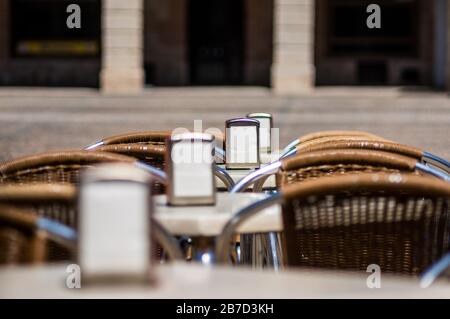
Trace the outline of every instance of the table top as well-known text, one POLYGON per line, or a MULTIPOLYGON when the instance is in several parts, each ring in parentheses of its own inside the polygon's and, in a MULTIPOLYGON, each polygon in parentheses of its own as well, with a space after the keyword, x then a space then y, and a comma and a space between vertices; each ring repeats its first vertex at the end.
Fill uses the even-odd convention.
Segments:
MULTIPOLYGON (((239 193, 233 194, 222 192, 218 192, 215 206, 167 206, 167 195, 161 195, 155 196, 155 212, 154 216, 172 235, 205 236, 216 236, 221 234, 223 228, 230 218, 241 209, 268 196, 262 193, 239 193)), ((280 231, 283 229, 280 205, 273 205, 272 207, 266 208, 243 224, 238 228, 238 232, 243 233, 260 233, 276 231, 280 231)))
POLYGON ((413 279, 402 279, 395 277, 381 276, 381 289, 369 289, 366 284, 368 273, 363 272, 355 274, 300 270, 286 270, 277 273, 269 271, 253 270, 246 268, 216 267, 182 263, 159 265, 155 270, 157 281, 153 286, 127 283, 122 285, 110 283, 101 285, 87 284, 82 281, 80 289, 69 289, 66 285, 67 274, 65 265, 0 268, 0 298, 160 298, 194 298, 205 299, 228 298, 276 298, 362 298, 366 299, 387 298, 450 298, 450 283, 441 283, 426 289, 419 288, 417 281, 413 279))

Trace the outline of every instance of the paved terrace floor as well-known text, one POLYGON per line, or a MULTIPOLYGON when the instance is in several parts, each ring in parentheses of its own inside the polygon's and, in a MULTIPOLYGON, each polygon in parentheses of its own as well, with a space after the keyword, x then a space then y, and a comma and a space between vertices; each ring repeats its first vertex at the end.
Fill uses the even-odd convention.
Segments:
POLYGON ((280 131, 282 145, 303 134, 314 131, 336 129, 352 129, 369 131, 400 142, 416 146, 450 159, 450 96, 441 92, 403 90, 399 88, 322 88, 300 96, 278 96, 263 88, 150 88, 136 96, 104 95, 95 90, 79 89, 0 88, 0 160, 6 160, 19 156, 38 152, 62 149, 79 149, 103 137, 132 131, 149 130, 168 130, 178 127, 193 129, 194 120, 203 120, 203 128, 216 127, 223 130, 225 119, 242 116, 249 112, 269 112, 274 115, 275 125, 280 131))

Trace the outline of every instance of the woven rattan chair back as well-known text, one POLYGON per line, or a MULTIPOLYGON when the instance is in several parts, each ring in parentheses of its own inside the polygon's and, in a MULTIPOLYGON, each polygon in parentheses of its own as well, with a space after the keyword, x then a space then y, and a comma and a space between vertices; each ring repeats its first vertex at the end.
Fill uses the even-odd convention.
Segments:
POLYGON ((415 172, 416 159, 392 153, 378 151, 355 149, 333 149, 310 152, 284 159, 281 168, 277 174, 277 183, 279 187, 299 182, 320 178, 326 176, 331 176, 360 173, 364 172, 369 173, 383 172, 387 173, 406 172, 415 172))
POLYGON ((73 185, 67 184, 9 184, 7 185, 0 185, 0 205, 4 205, 28 212, 39 217, 44 217, 58 222, 75 229, 77 224, 76 205, 76 189, 73 185))
POLYGON ((305 153, 323 150, 342 149, 352 149, 375 150, 393 153, 410 157, 420 160, 423 155, 423 151, 414 147, 409 146, 393 142, 388 141, 376 140, 362 139, 344 140, 337 140, 335 141, 331 140, 323 139, 314 144, 296 148, 299 155, 305 153))
POLYGON ((23 264, 49 262, 67 260, 72 254, 72 249, 52 240, 48 233, 39 229, 38 222, 38 217, 32 213, 10 206, 0 205, 0 264, 23 264))
POLYGON ((20 184, 31 183, 61 183, 78 184, 80 171, 86 167, 90 167, 97 164, 115 162, 134 163, 136 159, 126 156, 117 154, 102 152, 78 151, 62 151, 60 152, 53 152, 34 155, 20 158, 0 164, 0 184, 5 184, 16 183, 20 184))
POLYGON ((349 270, 365 271, 369 265, 375 264, 381 267, 381 272, 408 275, 417 275, 450 250, 450 184, 435 178, 411 174, 362 173, 360 174, 326 177, 289 185, 283 188, 282 192, 284 197, 283 214, 288 265, 294 266, 349 270))
POLYGON ((299 144, 310 142, 310 141, 324 138, 328 138, 359 137, 366 137, 370 139, 383 139, 382 137, 375 135, 371 133, 362 131, 346 130, 331 130, 329 131, 323 131, 315 132, 304 135, 299 138, 299 144))
POLYGON ((140 144, 160 146, 164 146, 167 138, 170 136, 171 132, 161 131, 147 131, 145 132, 137 132, 129 133, 118 135, 113 136, 102 139, 102 145, 127 144, 140 144))
MULTIPOLYGON (((94 149, 97 152, 105 152, 119 154, 131 157, 135 159, 159 169, 163 171, 165 170, 165 157, 166 147, 163 145, 155 145, 143 143, 135 143, 133 144, 121 144, 101 145, 94 149)), ((166 190, 165 186, 159 182, 155 181, 153 185, 153 194, 165 194, 166 190)))
MULTIPOLYGON (((77 191, 75 185, 65 184, 34 184, 16 185, 13 184, 9 185, 0 185, 0 207, 5 206, 15 210, 24 212, 34 218, 43 217, 67 226, 75 230, 78 228, 77 191)), ((73 255, 68 249, 50 241, 48 244, 48 255, 46 261, 60 261, 72 259, 73 255)), ((165 234, 160 225, 155 225, 157 228, 156 232, 152 232, 153 236, 153 248, 154 256, 157 260, 161 258, 162 252, 162 247, 159 243, 167 244, 170 234, 165 234)), ((176 258, 172 248, 171 258, 176 258)))
POLYGON ((160 169, 164 170, 164 159, 166 148, 164 145, 148 145, 141 143, 137 143, 135 144, 122 144, 102 145, 95 149, 95 151, 106 152, 124 155, 129 156, 160 169))
POLYGON ((330 137, 326 137, 314 139, 297 145, 297 153, 300 153, 306 150, 317 148, 321 145, 329 143, 331 144, 335 143, 346 142, 371 141, 378 142, 393 142, 379 137, 363 136, 332 136, 330 137))

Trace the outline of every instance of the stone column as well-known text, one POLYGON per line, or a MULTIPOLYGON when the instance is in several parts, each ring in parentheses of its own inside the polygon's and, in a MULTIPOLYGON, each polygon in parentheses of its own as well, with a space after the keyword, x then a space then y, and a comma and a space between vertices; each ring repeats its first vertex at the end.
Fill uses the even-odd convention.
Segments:
POLYGON ((100 76, 101 89, 106 93, 137 93, 143 88, 145 80, 145 75, 143 67, 143 0, 103 0, 102 17, 102 68, 100 76))
POLYGON ((274 13, 274 39, 272 73, 272 87, 276 93, 299 93, 310 90, 314 85, 315 78, 314 63, 314 27, 315 11, 314 0, 275 0, 274 13))

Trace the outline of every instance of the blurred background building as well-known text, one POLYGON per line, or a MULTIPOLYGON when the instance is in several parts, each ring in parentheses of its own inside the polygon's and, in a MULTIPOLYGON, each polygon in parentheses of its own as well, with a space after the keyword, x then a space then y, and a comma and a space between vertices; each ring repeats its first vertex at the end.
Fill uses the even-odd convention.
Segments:
POLYGON ((99 87, 105 91, 120 92, 133 92, 141 89, 146 85, 167 86, 214 85, 244 85, 272 87, 275 92, 295 93, 304 91, 318 85, 421 85, 433 87, 450 87, 448 30, 450 26, 448 0, 173 0, 0 0, 0 86, 76 86, 99 87), (382 14, 382 29, 370 29, 365 25, 368 14, 365 9, 370 2, 380 5, 382 14), (81 6, 81 29, 68 29, 66 8, 71 2, 81 6))

